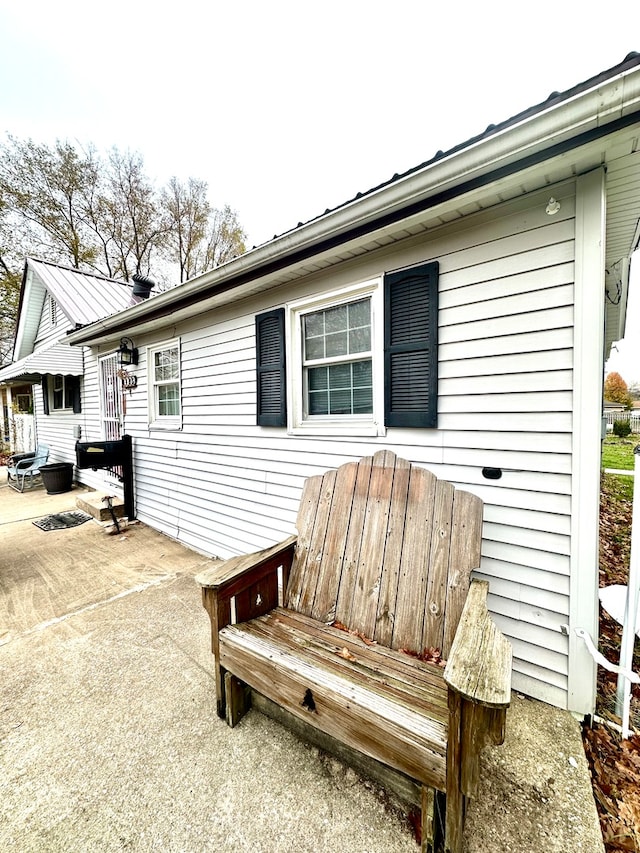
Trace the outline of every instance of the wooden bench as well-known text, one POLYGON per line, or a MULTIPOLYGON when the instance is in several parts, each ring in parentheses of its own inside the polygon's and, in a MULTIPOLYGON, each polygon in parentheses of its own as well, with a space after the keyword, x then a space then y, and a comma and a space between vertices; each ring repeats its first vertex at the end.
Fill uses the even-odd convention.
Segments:
POLYGON ((234 557, 198 576, 212 629, 218 715, 234 726, 247 708, 252 690, 344 745, 413 779, 421 788, 423 850, 431 849, 434 842, 434 791, 446 792, 445 849, 454 853, 461 851, 465 802, 477 789, 480 752, 486 743, 503 743, 506 711, 510 699, 511 649, 490 618, 486 608, 487 582, 470 581, 471 570, 479 566, 482 529, 482 501, 385 450, 305 481, 297 521, 298 535, 256 554, 234 557))

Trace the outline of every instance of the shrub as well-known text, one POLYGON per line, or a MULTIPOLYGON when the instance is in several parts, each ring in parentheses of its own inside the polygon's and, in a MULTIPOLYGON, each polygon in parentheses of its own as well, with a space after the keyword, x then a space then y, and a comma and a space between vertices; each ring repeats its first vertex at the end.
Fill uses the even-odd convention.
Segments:
POLYGON ((624 438, 631 434, 631 424, 629 419, 624 420, 619 420, 614 422, 613 427, 613 431, 614 435, 624 438))

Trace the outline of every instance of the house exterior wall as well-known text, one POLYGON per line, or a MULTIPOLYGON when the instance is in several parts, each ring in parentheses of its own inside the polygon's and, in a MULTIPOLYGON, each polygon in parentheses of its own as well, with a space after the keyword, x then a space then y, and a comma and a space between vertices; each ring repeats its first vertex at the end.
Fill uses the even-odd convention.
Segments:
POLYGON ((544 213, 549 189, 480 212, 385 247, 375 243, 360 255, 287 285, 136 340, 141 356, 137 369, 138 386, 127 398, 125 431, 133 436, 138 518, 208 554, 224 557, 268 545, 292 533, 303 479, 383 446, 480 496, 485 502, 482 560, 477 576, 490 581, 490 610, 514 647, 514 689, 561 707, 568 706, 569 642, 559 628, 570 621, 572 468, 575 240, 576 185, 572 181, 552 189, 562 208, 554 218, 544 213), (438 429, 387 429, 385 436, 304 436, 288 434, 286 429, 256 427, 255 315, 298 299, 343 287, 401 267, 436 260, 440 263, 438 429), (148 421, 146 346, 178 337, 181 349, 182 430, 151 430, 148 421), (484 466, 502 469, 501 480, 487 480, 481 472, 484 466))

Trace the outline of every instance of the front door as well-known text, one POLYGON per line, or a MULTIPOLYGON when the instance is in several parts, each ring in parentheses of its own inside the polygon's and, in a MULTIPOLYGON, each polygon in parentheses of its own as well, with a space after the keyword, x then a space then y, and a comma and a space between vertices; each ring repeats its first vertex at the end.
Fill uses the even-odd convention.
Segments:
MULTIPOLYGON (((102 438, 107 441, 119 440, 122 435, 122 384, 118 374, 119 366, 117 353, 102 358, 99 363, 99 371, 102 438)), ((105 482, 111 486, 121 486, 117 475, 105 470, 105 482)))

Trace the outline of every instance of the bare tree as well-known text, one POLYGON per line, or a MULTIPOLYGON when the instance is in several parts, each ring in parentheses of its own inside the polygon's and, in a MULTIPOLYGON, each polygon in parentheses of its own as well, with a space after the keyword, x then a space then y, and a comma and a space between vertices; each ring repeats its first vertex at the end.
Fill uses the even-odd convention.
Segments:
POLYGON ((218 266, 244 253, 246 249, 245 242, 247 236, 238 219, 237 212, 226 205, 221 209, 213 209, 210 221, 207 244, 202 266, 202 271, 218 266))
POLYGON ((150 274, 153 252, 161 249, 167 237, 167 225, 161 213, 160 201, 154 188, 144 171, 143 160, 141 154, 129 152, 123 153, 114 147, 110 153, 106 176, 106 193, 102 201, 102 208, 105 215, 104 233, 109 235, 112 247, 116 276, 129 280, 134 273, 150 274))
POLYGON ((176 178, 172 177, 162 194, 162 202, 167 220, 167 241, 165 249, 167 258, 170 262, 177 263, 180 284, 201 271, 203 250, 207 234, 211 209, 207 196, 207 183, 190 177, 185 185, 176 178))
MULTIPOLYGON (((213 208, 207 198, 207 183, 190 177, 185 184, 173 177, 160 193, 146 173, 141 153, 111 149, 106 159, 100 157, 93 146, 84 147, 61 140, 50 146, 8 136, 5 145, 0 144, 0 296, 2 303, 0 334, 6 337, 15 317, 24 258, 29 255, 92 270, 113 278, 129 280, 135 273, 150 274, 159 282, 156 292, 191 278, 244 252, 246 235, 231 207, 213 208)), ((0 358, 4 351, 0 339, 0 358)))
POLYGON ((10 136, 0 155, 0 192, 7 208, 20 217, 30 226, 32 243, 43 248, 40 254, 69 263, 76 267, 84 265, 92 266, 97 256, 91 233, 87 227, 83 199, 91 185, 97 180, 98 169, 93 148, 81 154, 69 143, 57 141, 53 148, 37 144, 31 140, 22 141, 10 136))

